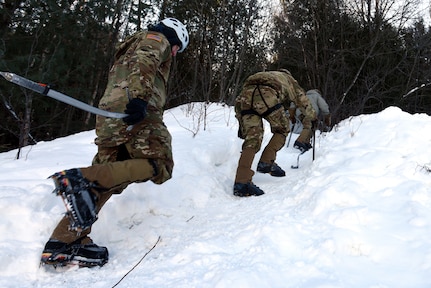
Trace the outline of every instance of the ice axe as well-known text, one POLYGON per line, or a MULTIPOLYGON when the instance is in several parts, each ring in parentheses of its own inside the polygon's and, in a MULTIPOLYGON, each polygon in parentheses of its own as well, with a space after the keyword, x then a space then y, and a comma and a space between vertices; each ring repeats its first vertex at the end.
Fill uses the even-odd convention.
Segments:
POLYGON ((116 118, 120 119, 128 116, 127 114, 108 111, 103 110, 92 106, 71 97, 50 88, 48 84, 38 83, 13 73, 7 72, 0 72, 0 75, 4 77, 8 81, 38 93, 52 98, 67 104, 71 105, 80 109, 94 114, 112 118, 116 118))
MULTIPOLYGON (((312 154, 312 159, 314 162, 315 158, 315 130, 316 129, 312 128, 313 134, 312 138, 313 137, 312 154)), ((299 160, 300 156, 306 152, 307 151, 302 151, 299 155, 298 153, 297 160, 297 164, 295 165, 291 165, 291 168, 294 169, 298 169, 299 167, 299 160)))
POLYGON ((290 133, 286 147, 290 147, 289 146, 291 139, 295 126, 296 123, 293 123, 292 128, 290 132, 290 133))
POLYGON ((315 158, 315 150, 316 142, 315 144, 316 140, 315 138, 316 131, 315 133, 316 129, 314 128, 312 128, 313 132, 313 139, 312 154, 312 159, 314 162, 315 158))
POLYGON ((298 169, 299 167, 299 160, 300 156, 306 152, 307 151, 302 151, 299 155, 298 153, 297 160, 297 164, 295 165, 291 165, 291 169, 298 169))

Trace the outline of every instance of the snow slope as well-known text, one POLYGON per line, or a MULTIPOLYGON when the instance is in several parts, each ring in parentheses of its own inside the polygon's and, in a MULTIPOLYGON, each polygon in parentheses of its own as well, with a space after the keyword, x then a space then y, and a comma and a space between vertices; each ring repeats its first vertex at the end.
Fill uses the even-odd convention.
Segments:
MULTIPOLYGON (((286 177, 275 178, 265 174, 255 174, 253 181, 267 193, 261 197, 240 198, 232 196, 232 187, 242 142, 237 136, 237 125, 232 108, 216 104, 193 103, 166 111, 165 121, 172 135, 175 165, 173 178, 161 186, 150 183, 132 184, 120 195, 113 196, 101 212, 91 235, 96 244, 109 247, 110 261, 103 267, 57 271, 39 267, 40 254, 50 234, 64 212, 64 206, 60 198, 52 195, 53 183, 47 177, 56 171, 89 165, 96 151, 94 130, 23 148, 20 159, 15 160, 16 150, 0 154, 0 287, 175 287, 341 287, 389 287, 431 287, 431 132, 431 118, 424 114, 410 115, 393 106, 377 114, 353 117, 342 121, 330 133, 317 135, 315 161, 310 151, 300 157, 298 169, 290 169, 296 162, 298 152, 290 146, 279 151, 277 163, 288 172, 286 177), (160 235, 161 240, 146 257, 142 258, 156 242, 160 235)), ((264 146, 272 136, 266 124, 264 146)), ((259 152, 253 165, 257 165, 259 152)))

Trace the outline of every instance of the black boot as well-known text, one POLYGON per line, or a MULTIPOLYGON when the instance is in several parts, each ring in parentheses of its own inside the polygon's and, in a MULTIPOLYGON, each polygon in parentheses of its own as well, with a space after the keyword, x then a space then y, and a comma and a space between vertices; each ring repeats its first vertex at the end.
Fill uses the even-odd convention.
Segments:
POLYGON ((270 164, 269 163, 259 162, 257 168, 257 172, 264 173, 268 173, 272 176, 277 177, 283 177, 286 175, 284 170, 281 168, 274 162, 270 164))
POLYGON ((298 149, 303 153, 304 153, 313 147, 312 146, 310 143, 304 143, 297 140, 294 143, 294 148, 298 149))
POLYGON ((69 264, 77 264, 82 267, 102 266, 108 262, 109 254, 106 247, 99 246, 93 243, 81 244, 81 238, 70 244, 65 243, 51 238, 46 244, 41 257, 41 263, 44 264, 56 266, 65 266, 69 264))
POLYGON ((233 194, 236 196, 240 197, 257 196, 263 195, 264 193, 262 190, 251 182, 249 182, 245 184, 241 183, 235 183, 234 186, 234 190, 233 194))

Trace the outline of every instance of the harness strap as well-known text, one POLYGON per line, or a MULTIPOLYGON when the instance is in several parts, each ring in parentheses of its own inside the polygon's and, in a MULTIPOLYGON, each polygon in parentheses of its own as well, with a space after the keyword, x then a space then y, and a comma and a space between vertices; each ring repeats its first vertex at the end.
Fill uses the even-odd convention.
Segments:
POLYGON ((242 110, 241 112, 241 116, 248 115, 253 115, 262 116, 259 113, 252 109, 248 109, 246 110, 242 110))
POLYGON ((283 106, 279 103, 274 106, 270 108, 260 116, 265 117, 278 109, 282 107, 283 106))
POLYGON ((261 117, 265 117, 272 113, 273 112, 278 109, 282 106, 281 103, 279 103, 272 107, 269 107, 264 98, 261 92, 259 85, 256 85, 256 86, 253 92, 252 97, 251 105, 253 108, 253 104, 254 96, 257 89, 263 101, 268 109, 264 113, 260 114, 258 112, 251 108, 252 109, 242 110, 241 112, 241 116, 248 115, 256 115, 261 117))

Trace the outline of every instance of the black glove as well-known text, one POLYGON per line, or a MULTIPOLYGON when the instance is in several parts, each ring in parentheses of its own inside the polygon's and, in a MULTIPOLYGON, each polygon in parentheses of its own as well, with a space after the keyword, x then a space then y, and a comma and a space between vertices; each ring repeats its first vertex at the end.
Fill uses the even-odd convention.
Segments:
POLYGON ((134 98, 126 105, 126 109, 124 112, 129 115, 123 118, 122 118, 125 123, 129 125, 133 125, 143 120, 145 117, 147 113, 147 102, 139 98, 134 98))
POLYGON ((298 149, 303 153, 307 151, 312 148, 312 145, 309 143, 307 143, 299 142, 297 139, 294 143, 294 148, 298 149))
POLYGON ((238 135, 237 133, 238 138, 243 139, 245 139, 244 135, 243 135, 241 127, 239 127, 238 130, 238 135))
POLYGON ((243 125, 241 119, 238 119, 239 126, 238 128, 238 132, 237 136, 241 139, 245 139, 245 135, 243 133, 243 125))

